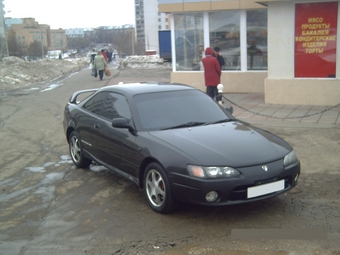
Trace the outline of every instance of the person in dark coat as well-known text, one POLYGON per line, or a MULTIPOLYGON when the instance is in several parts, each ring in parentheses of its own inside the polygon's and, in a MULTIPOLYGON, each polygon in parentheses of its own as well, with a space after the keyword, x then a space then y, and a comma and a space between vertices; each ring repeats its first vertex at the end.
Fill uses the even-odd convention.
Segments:
POLYGON ((107 56, 108 60, 108 61, 106 62, 111 63, 112 59, 112 55, 110 51, 109 50, 105 50, 107 51, 105 52, 107 56))
POLYGON ((94 64, 92 63, 94 63, 94 59, 97 54, 96 50, 94 49, 93 48, 91 55, 90 54, 91 58, 90 63, 94 64))
POLYGON ((220 48, 218 47, 214 47, 214 52, 217 59, 220 65, 220 66, 222 70, 222 66, 225 65, 225 61, 220 51, 220 48))
POLYGON ((214 57, 214 52, 209 46, 205 51, 205 58, 201 59, 204 67, 204 76, 205 80, 206 92, 211 98, 216 100, 216 95, 217 97, 218 93, 217 85, 220 84, 221 68, 219 63, 216 57, 214 57))

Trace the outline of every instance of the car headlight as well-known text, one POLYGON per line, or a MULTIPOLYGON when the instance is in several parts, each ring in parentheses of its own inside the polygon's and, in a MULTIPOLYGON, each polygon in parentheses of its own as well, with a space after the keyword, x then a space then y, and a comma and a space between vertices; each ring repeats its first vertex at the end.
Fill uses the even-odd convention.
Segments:
POLYGON ((298 161, 297 157, 294 151, 291 151, 291 152, 287 154, 284 158, 283 163, 285 167, 290 165, 298 161))
POLYGON ((231 177, 235 177, 240 175, 239 171, 233 168, 229 167, 207 167, 191 165, 187 165, 189 166, 187 168, 190 175, 195 177, 204 178, 216 178, 231 177))

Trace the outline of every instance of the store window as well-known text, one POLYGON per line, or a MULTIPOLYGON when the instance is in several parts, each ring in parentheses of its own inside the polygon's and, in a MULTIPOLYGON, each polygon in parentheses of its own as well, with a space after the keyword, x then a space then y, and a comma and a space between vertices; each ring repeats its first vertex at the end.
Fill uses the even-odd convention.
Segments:
POLYGON ((176 71, 185 71, 200 70, 202 55, 203 50, 204 52, 203 13, 193 13, 191 14, 179 14, 174 16, 175 30, 175 38, 176 60, 176 71))
POLYGON ((227 11, 225 12, 218 12, 210 13, 209 16, 210 43, 211 48, 219 47, 222 55, 225 61, 225 65, 222 66, 222 70, 240 70, 240 11, 227 11))
POLYGON ((252 11, 247 11, 247 70, 267 70, 267 10, 254 10, 252 11))
POLYGON ((205 47, 209 47, 213 48, 218 47, 225 61, 225 65, 222 66, 222 70, 228 71, 237 71, 268 70, 267 55, 267 9, 259 10, 234 10, 228 11, 212 12, 207 15, 202 13, 191 13, 174 15, 175 33, 176 71, 203 71, 201 60, 204 56, 205 47), (209 25, 205 32, 203 23, 209 25), (209 45, 203 43, 208 41, 209 45))

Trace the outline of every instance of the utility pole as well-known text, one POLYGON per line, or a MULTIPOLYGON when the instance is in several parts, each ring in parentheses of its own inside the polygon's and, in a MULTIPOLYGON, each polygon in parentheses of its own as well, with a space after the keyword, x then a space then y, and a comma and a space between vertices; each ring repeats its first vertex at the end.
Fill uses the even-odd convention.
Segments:
POLYGON ((134 37, 135 39, 134 34, 134 30, 135 29, 131 30, 131 34, 132 48, 132 55, 135 55, 135 52, 134 47, 135 49, 134 44, 134 37))
POLYGON ((10 12, 12 11, 6 11, 8 12, 4 12, 3 19, 3 23, 4 37, 6 45, 6 49, 7 57, 9 57, 9 52, 8 39, 6 26, 5 21, 5 16, 4 18, 5 14, 11 13, 10 12))
POLYGON ((7 57, 9 57, 9 52, 8 39, 7 32, 5 24, 5 20, 4 23, 4 37, 5 35, 4 40, 5 38, 6 49, 7 57))
POLYGON ((40 30, 41 34, 41 40, 42 54, 42 60, 44 57, 44 48, 43 37, 42 30, 40 30))

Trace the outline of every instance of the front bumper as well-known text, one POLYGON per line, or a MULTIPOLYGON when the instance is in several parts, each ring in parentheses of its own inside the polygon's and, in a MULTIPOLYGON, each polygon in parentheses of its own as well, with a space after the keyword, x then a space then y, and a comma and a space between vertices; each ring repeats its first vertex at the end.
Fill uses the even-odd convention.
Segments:
POLYGON ((188 202, 197 204, 213 206, 238 204, 261 200, 276 196, 293 188, 297 185, 300 172, 300 161, 286 168, 283 167, 282 160, 281 160, 267 164, 268 171, 262 170, 262 165, 243 168, 236 168, 242 173, 239 177, 231 178, 204 179, 173 173, 172 178, 172 189, 174 197, 181 202, 188 202), (281 183, 283 187, 278 190, 265 192, 264 194, 249 198, 249 188, 254 187, 259 187, 262 185, 271 186, 276 184, 274 183, 281 183), (208 202, 205 195, 214 190, 218 195, 217 199, 213 202, 208 202))

